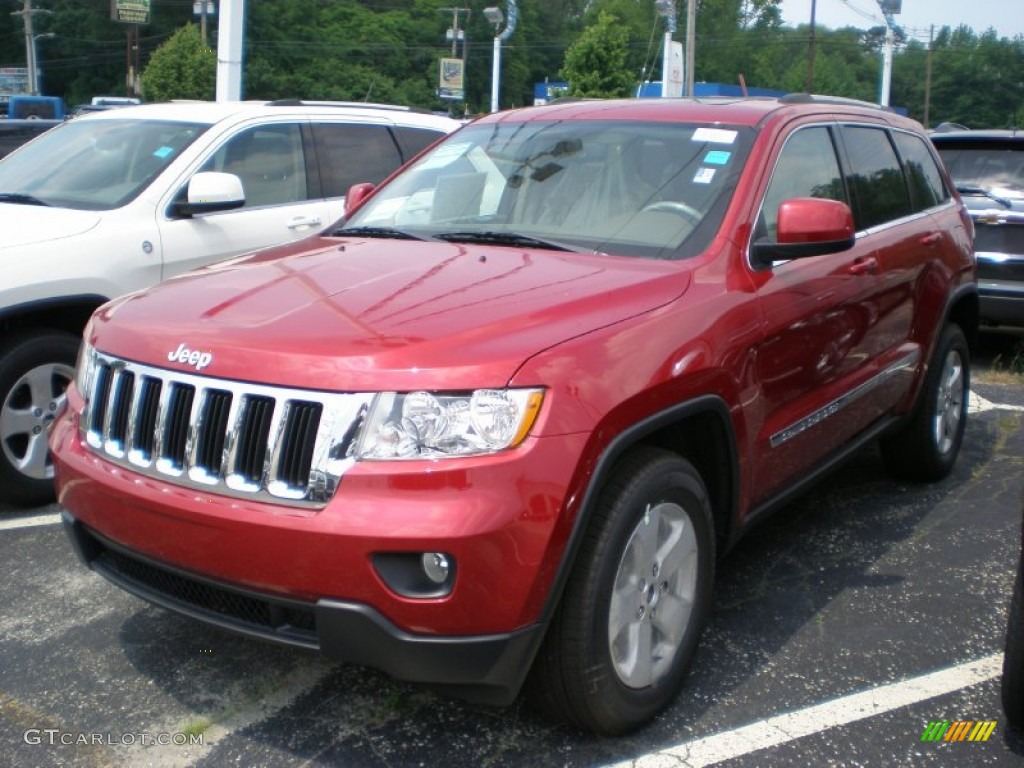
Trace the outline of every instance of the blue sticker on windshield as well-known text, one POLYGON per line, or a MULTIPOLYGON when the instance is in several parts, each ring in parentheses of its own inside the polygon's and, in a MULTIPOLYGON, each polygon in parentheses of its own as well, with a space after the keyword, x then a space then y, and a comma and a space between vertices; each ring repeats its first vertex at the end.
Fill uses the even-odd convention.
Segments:
POLYGON ((164 146, 157 149, 153 154, 160 159, 165 159, 174 152, 173 148, 168 146, 164 146))
POLYGON ((727 151, 714 150, 708 152, 705 157, 703 162, 712 165, 725 165, 729 160, 731 153, 727 151))

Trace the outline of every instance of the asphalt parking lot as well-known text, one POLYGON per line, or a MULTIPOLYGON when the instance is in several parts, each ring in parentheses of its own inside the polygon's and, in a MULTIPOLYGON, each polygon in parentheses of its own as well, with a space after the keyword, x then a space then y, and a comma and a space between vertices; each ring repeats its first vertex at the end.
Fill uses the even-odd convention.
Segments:
POLYGON ((998 374, 1011 359, 1015 337, 987 337, 975 375, 975 399, 961 457, 951 478, 930 487, 898 483, 884 473, 877 453, 866 451, 821 486, 750 533, 720 564, 713 614, 687 686, 674 705, 647 728, 621 739, 597 738, 548 722, 521 701, 506 709, 480 708, 305 652, 236 637, 149 606, 80 567, 56 519, 57 506, 24 511, 0 506, 0 762, 10 766, 224 766, 651 766, 898 766, 1021 765, 1024 747, 1004 726, 999 698, 999 672, 1008 601, 1017 558, 1024 493, 1024 378, 998 374), (938 721, 996 722, 988 741, 921 741, 930 723, 938 721))

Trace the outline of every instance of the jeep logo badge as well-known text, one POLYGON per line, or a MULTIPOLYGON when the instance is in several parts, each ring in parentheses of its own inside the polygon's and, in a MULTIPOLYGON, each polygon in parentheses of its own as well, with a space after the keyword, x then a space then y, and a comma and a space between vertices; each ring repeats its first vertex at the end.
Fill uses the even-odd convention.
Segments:
POLYGON ((195 368, 197 372, 208 366, 212 361, 212 352, 208 352, 197 350, 190 350, 184 343, 180 343, 176 350, 168 354, 168 361, 184 363, 195 368))

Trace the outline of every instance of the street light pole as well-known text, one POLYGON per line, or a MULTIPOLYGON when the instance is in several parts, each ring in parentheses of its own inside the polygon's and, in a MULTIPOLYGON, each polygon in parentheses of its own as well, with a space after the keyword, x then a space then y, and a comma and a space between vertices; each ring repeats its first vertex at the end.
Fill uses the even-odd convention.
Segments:
POLYGON ((41 69, 39 65, 38 46, 37 44, 40 39, 52 39, 58 37, 53 31, 32 36, 32 53, 33 69, 31 86, 32 88, 32 95, 40 95, 41 91, 40 79, 41 69))
POLYGON ((509 38, 515 29, 517 18, 517 11, 516 0, 507 0, 508 10, 508 20, 505 28, 499 35, 498 28, 506 18, 500 9, 493 6, 484 8, 483 13, 488 22, 492 23, 495 28, 495 33, 493 47, 492 83, 490 112, 495 112, 499 110, 500 77, 501 55, 501 42, 509 38))

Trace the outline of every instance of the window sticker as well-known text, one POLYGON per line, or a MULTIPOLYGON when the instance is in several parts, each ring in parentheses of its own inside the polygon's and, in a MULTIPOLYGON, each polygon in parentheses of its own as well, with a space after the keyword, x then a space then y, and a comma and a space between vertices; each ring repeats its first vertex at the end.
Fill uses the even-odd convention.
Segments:
POLYGON ((174 150, 172 147, 167 146, 163 146, 154 151, 153 155, 161 159, 165 159, 172 154, 173 154, 174 150))
POLYGON ((702 127, 695 130, 691 140, 695 141, 719 144, 733 144, 737 136, 737 131, 733 130, 718 129, 702 127))
POLYGON ((719 150, 712 150, 706 154, 703 160, 704 163, 710 165, 725 165, 729 160, 731 156, 731 152, 719 150))
POLYGON ((698 169, 693 179, 693 182, 699 184, 710 184, 716 172, 716 169, 703 167, 698 169))

